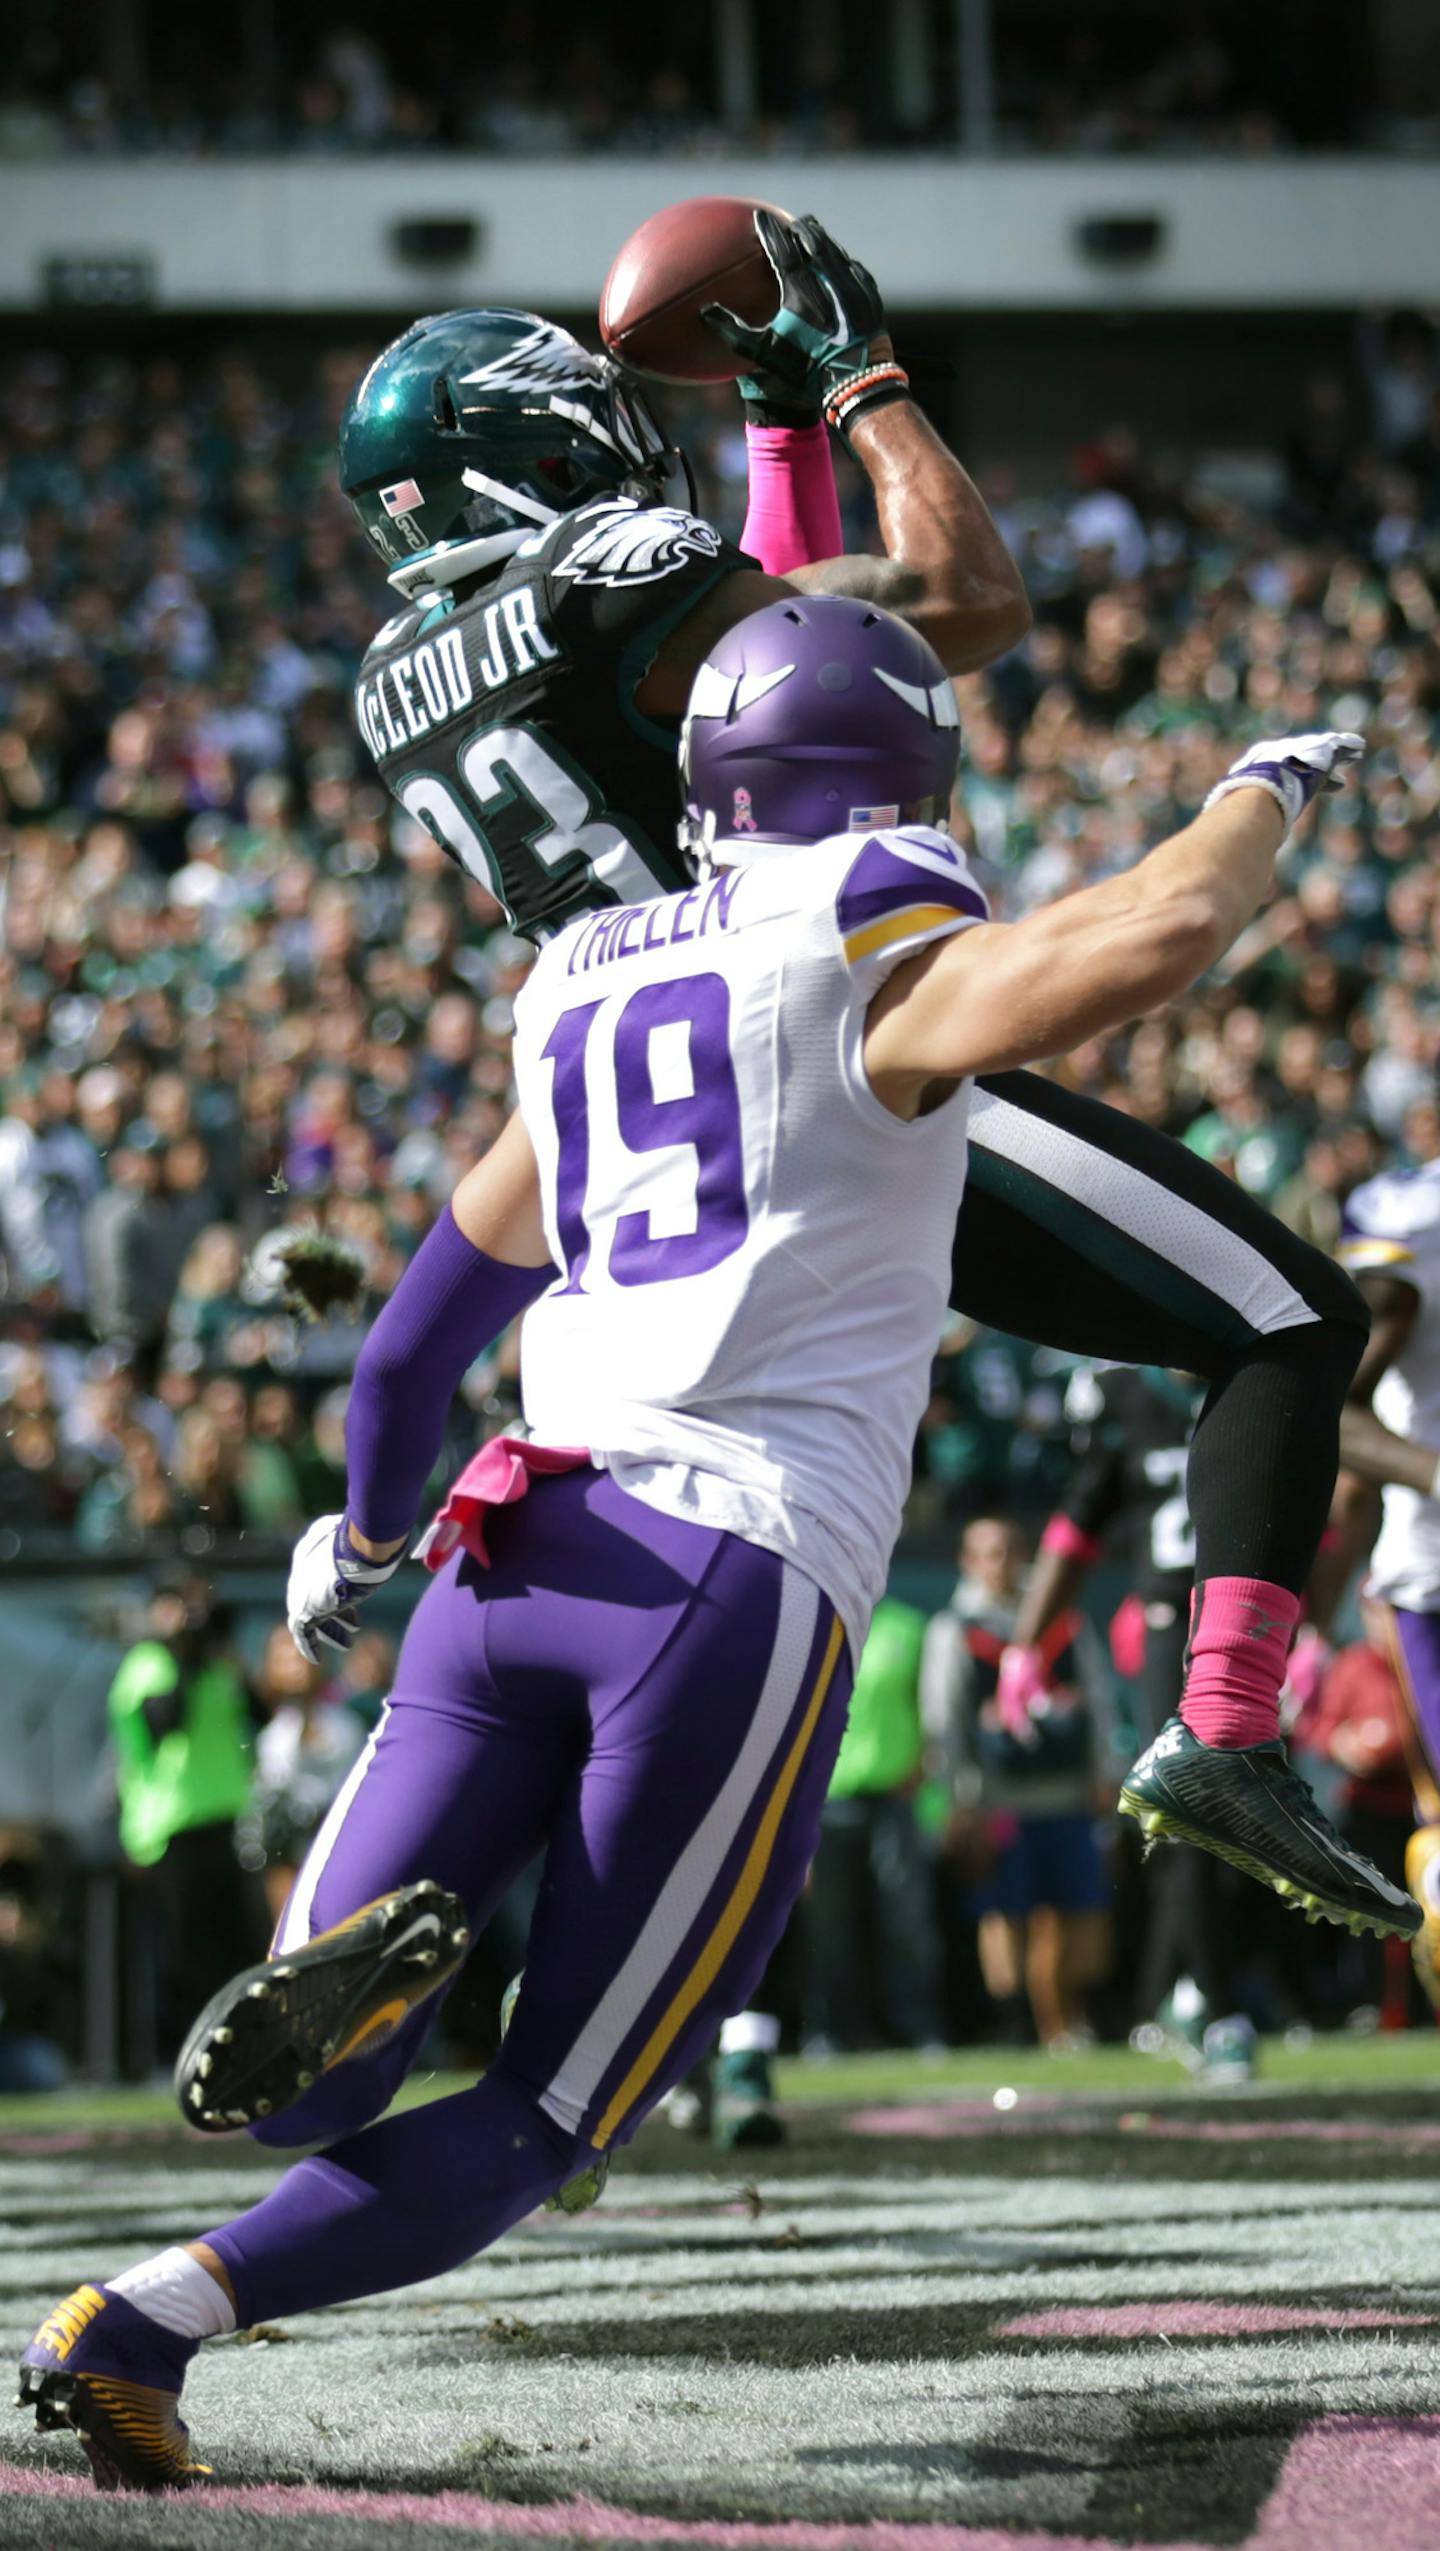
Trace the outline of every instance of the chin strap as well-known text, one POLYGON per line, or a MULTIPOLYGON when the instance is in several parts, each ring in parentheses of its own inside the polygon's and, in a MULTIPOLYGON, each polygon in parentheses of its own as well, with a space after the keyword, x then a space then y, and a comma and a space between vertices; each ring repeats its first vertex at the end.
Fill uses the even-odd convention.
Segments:
POLYGON ((389 586, 409 601, 426 592, 449 590, 456 583, 514 555, 531 535, 531 530, 518 526, 503 532, 439 543, 394 568, 386 575, 389 586))

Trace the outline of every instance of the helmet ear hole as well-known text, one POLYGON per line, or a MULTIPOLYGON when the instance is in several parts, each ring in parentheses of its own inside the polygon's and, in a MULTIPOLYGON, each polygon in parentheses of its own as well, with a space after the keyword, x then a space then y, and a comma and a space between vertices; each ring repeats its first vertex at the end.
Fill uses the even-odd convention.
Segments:
POLYGON ((453 434, 460 430, 458 413, 448 383, 443 375, 437 375, 434 380, 432 394, 432 413, 434 422, 441 431, 453 434))

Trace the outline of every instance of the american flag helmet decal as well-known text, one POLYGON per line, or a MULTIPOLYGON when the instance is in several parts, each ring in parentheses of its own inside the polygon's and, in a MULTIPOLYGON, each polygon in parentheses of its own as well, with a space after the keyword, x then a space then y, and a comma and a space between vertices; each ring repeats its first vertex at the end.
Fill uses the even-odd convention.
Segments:
POLYGON ((410 512, 420 506, 424 500, 419 486, 412 477, 393 485, 379 490, 380 501, 387 514, 392 517, 410 512))

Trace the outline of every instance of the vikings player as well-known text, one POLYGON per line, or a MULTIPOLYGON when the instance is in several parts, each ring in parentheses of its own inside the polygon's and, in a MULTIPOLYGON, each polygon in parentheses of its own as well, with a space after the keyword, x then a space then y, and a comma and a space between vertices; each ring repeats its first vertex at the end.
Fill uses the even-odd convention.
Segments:
MULTIPOLYGON (((677 877, 666 848, 674 723, 695 665, 742 616, 794 589, 851 592, 890 605, 930 638, 950 670, 982 663, 1018 638, 1029 616, 1013 567, 970 481, 910 399, 873 280, 815 224, 756 214, 781 304, 770 325, 753 329, 719 307, 705 315, 743 356, 752 503, 744 537, 768 575, 692 514, 660 502, 669 455, 637 394, 561 332, 524 313, 464 312, 420 323, 381 355, 356 390, 341 436, 341 479, 409 606, 377 639, 358 686, 358 719, 394 792, 505 905, 518 929, 540 939, 576 913, 658 891, 677 877), (886 557, 842 559, 824 418, 838 428, 872 480, 886 557)), ((1285 1662, 1333 1474, 1338 1416, 1368 1325, 1354 1286, 1194 1155, 1141 1123, 1030 1073, 986 1074, 971 1112, 969 1177, 955 1235, 951 1302, 970 1319, 1082 1357, 1189 1370, 1207 1383, 1186 1482, 1197 1545, 1186 1711, 1132 1778, 1124 1802, 1148 1824, 1228 1852, 1239 1822, 1250 1867, 1297 1901, 1349 1920, 1369 1899, 1280 1808, 1264 1776, 1285 1662)))
MULTIPOLYGON (((177 2395, 203 2336, 435 2275, 475 2254, 634 2129, 752 1988, 805 1878, 870 1609, 884 1585, 947 1294, 975 1070, 1063 1047, 1176 993, 1225 947, 1266 891, 1293 817, 1358 746, 1335 734, 1254 748, 1194 823, 1128 874, 1000 928, 941 829, 958 750, 953 692, 918 634, 862 602, 793 597, 728 634, 697 674, 686 731, 687 823, 699 880, 680 895, 584 914, 547 945, 516 1006, 518 1113, 421 1248, 361 1350, 347 1427, 348 1505, 300 1541, 288 1597, 296 1637, 345 1637, 356 1601, 400 1564, 456 1383, 478 1350, 528 1303, 523 1382, 531 1439, 489 1446, 451 1492, 429 1550, 438 1571, 410 1626, 385 1720, 310 1851, 269 1962, 217 1996, 181 2059, 183 2104, 200 2125, 251 2122, 264 2142, 323 2144, 244 2215, 59 2305, 24 2354, 22 2386, 44 2422, 77 2427, 100 2478, 151 2487, 196 2476, 177 2395), (467 1934, 541 1846, 547 1856, 521 1993, 498 2058, 479 2085, 379 2124, 467 1934)), ((1278 1767, 1267 1775, 1292 1812, 1309 1794, 1278 1767)))
POLYGON ((1414 1735, 1410 1766, 1421 1823, 1407 1847, 1406 1876, 1426 1915, 1413 1947, 1417 1972, 1430 2000, 1440 2009, 1440 1501, 1440 1164, 1411 1171, 1385 1171, 1356 1190, 1348 1200, 1339 1255, 1371 1308, 1373 1327, 1341 1425, 1341 1459, 1347 1470, 1384 1490, 1381 1530, 1370 1559, 1369 1588, 1389 1609, 1396 1666, 1409 1703, 1414 1735))

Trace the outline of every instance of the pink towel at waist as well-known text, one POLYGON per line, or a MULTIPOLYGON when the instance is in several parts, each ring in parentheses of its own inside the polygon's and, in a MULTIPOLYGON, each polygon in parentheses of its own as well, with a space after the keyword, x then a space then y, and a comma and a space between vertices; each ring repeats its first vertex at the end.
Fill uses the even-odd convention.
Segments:
POLYGON ((590 1462, 589 1449, 546 1446, 503 1435, 487 1443, 466 1466, 453 1485, 443 1505, 419 1543, 415 1554, 432 1573, 440 1569, 460 1545, 485 1568, 491 1565, 484 1538, 486 1515, 490 1509, 515 1503, 528 1493, 532 1477, 567 1472, 590 1462))

